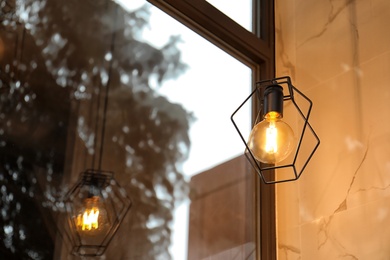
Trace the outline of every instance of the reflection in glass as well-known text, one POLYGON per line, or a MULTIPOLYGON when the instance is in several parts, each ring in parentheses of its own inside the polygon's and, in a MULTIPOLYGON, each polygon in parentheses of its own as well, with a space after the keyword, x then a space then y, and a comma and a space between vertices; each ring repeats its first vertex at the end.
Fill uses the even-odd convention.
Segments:
MULTIPOLYGON (((225 187, 229 187, 232 182, 244 190, 248 189, 245 185, 241 175, 231 167, 224 167, 231 160, 237 165, 237 157, 243 154, 242 144, 232 126, 230 119, 233 105, 238 105, 238 96, 242 99, 251 92, 251 73, 250 69, 182 25, 174 21, 154 7, 150 21, 150 29, 144 32, 145 39, 153 45, 159 45, 162 39, 168 39, 167 27, 174 32, 180 32, 181 41, 179 46, 183 60, 190 68, 177 79, 166 82, 163 87, 157 89, 158 93, 168 98, 171 102, 180 104, 193 114, 194 119, 189 130, 191 145, 188 158, 183 162, 183 172, 185 177, 189 182, 192 195, 197 189, 193 178, 206 182, 199 185, 204 188, 206 183, 211 182, 214 174, 205 173, 224 168, 225 176, 216 180, 215 189, 218 185, 225 187), (232 173, 231 178, 226 177, 232 173)), ((175 211, 173 238, 171 249, 172 255, 177 259, 191 259, 187 248, 201 243, 192 243, 187 239, 194 236, 187 228, 194 221, 200 222, 204 220, 190 220, 190 216, 200 216, 208 213, 204 211, 190 210, 190 206, 198 203, 195 198, 191 197, 191 201, 187 200, 178 207, 175 211)), ((193 226, 192 230, 201 229, 213 230, 219 232, 214 238, 214 243, 219 245, 212 250, 208 250, 209 257, 219 250, 225 250, 228 243, 231 247, 237 246, 238 234, 229 241, 230 237, 220 231, 229 226, 228 221, 217 229, 213 229, 209 226, 199 227, 193 226), (224 240, 226 244, 220 242, 224 240)), ((240 222, 235 221, 235 226, 239 229, 245 230, 245 225, 251 226, 243 223, 249 213, 238 206, 230 210, 229 214, 242 214, 240 222)), ((246 133, 249 137, 250 127, 250 116, 251 106, 243 108, 243 113, 238 116, 241 124, 247 126, 246 133)), ((210 201, 223 207, 236 205, 233 203, 210 201)), ((214 218, 233 219, 225 216, 219 216, 223 210, 218 213, 214 209, 214 218)), ((251 201, 243 199, 240 203, 250 205, 251 201)), ((200 248, 191 249, 200 252, 200 248)), ((233 230, 230 225, 229 232, 233 230)), ((253 239, 249 234, 248 238, 253 239)), ((227 194, 226 199, 230 198, 227 194)))
POLYGON ((100 201, 101 199, 97 196, 93 196, 85 199, 82 207, 77 210, 77 215, 74 219, 75 224, 78 232, 85 232, 86 235, 90 235, 92 236, 98 233, 102 232, 109 223, 108 215, 106 210, 100 201))
MULTIPOLYGON (((93 158, 103 144, 102 168, 118 173, 115 178, 133 199, 133 208, 114 237, 105 255, 107 259, 185 259, 171 245, 172 236, 180 233, 172 228, 178 226, 172 222, 180 219, 179 230, 187 230, 188 211, 184 210, 185 216, 175 217, 175 207, 189 204, 190 176, 202 172, 241 154, 241 144, 230 142, 237 139, 229 120, 232 108, 249 93, 250 70, 186 28, 147 4, 131 9, 112 1, 62 1, 2 1, 1 10, 5 15, 0 18, 0 170, 1 214, 0 244, 2 255, 9 259, 67 259, 71 250, 56 227, 62 223, 56 216, 65 210, 60 200, 75 182, 80 172, 88 168, 93 168, 99 163, 93 158), (101 131, 104 89, 109 86, 106 131, 101 131), (230 131, 234 137, 227 140, 224 134, 230 131), (96 143, 104 135, 104 144, 96 143)), ((184 231, 181 248, 186 248, 186 235, 184 231)), ((249 127, 249 109, 246 118, 249 127)))

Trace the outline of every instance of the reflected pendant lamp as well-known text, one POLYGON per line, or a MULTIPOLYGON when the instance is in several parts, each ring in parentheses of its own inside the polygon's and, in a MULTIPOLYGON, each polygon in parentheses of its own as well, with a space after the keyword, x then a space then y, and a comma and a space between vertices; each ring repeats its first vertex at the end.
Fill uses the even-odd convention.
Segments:
MULTIPOLYGON (((98 166, 97 169, 87 169, 81 173, 79 179, 64 197, 62 202, 65 207, 65 216, 67 224, 65 227, 65 232, 71 244, 73 254, 86 257, 102 256, 125 217, 125 216, 132 206, 132 200, 115 180, 113 172, 101 170, 102 166, 102 159, 109 91, 112 67, 112 57, 109 66, 109 76, 105 86, 103 116, 101 122, 102 125, 98 166)), ((114 54, 115 31, 112 38, 111 53, 114 54)), ((97 95, 100 101, 102 84, 97 95)), ((95 151, 97 146, 96 133, 95 135, 95 151)), ((98 102, 98 112, 100 102, 98 102)), ((98 121, 95 125, 98 126, 98 121)), ((92 163, 93 166, 95 160, 92 163)), ((59 223, 63 223, 64 220, 59 223)))
POLYGON ((312 107, 312 101, 292 85, 290 77, 281 77, 262 81, 257 82, 254 90, 234 112, 231 117, 232 122, 243 142, 245 146, 245 155, 264 183, 269 184, 284 182, 294 181, 299 178, 314 154, 320 144, 320 140, 309 122, 309 118, 312 107), (235 118, 242 108, 247 105, 257 107, 257 116, 249 136, 245 138, 240 127, 236 122, 235 118))
MULTIPOLYGON (((99 161, 97 169, 88 169, 82 172, 78 180, 63 198, 62 203, 65 207, 66 219, 67 224, 65 228, 65 232, 71 244, 73 254, 81 256, 102 256, 126 215, 132 206, 132 200, 126 193, 125 189, 121 188, 117 181, 115 180, 113 172, 102 170, 102 161, 105 126, 105 119, 107 111, 108 88, 109 80, 106 87, 104 111, 102 120, 103 124, 100 145, 99 161)), ((95 148, 97 143, 95 139, 95 148)))
POLYGON ((127 196, 126 192, 118 183, 115 179, 112 172, 107 172, 99 170, 89 169, 81 173, 79 180, 69 191, 66 195, 63 202, 65 207, 67 224, 66 229, 66 234, 71 244, 73 254, 81 256, 102 256, 117 231, 125 216, 132 206, 132 202, 131 198, 127 196))

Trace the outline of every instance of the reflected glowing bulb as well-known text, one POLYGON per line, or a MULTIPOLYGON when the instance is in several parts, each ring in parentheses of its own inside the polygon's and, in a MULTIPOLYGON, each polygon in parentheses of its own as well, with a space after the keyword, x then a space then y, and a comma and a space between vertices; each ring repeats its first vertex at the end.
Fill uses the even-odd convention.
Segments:
POLYGON ((275 164, 280 162, 287 158, 291 153, 295 146, 294 134, 290 126, 282 120, 283 102, 283 91, 281 87, 277 85, 272 85, 265 90, 264 103, 265 111, 266 113, 263 120, 254 126, 250 134, 248 142, 248 146, 254 156, 258 161, 269 164, 275 164))
POLYGON ((83 212, 85 213, 81 215, 81 214, 78 215, 77 220, 78 226, 80 226, 81 230, 89 230, 98 229, 99 225, 98 221, 99 213, 99 209, 95 207, 91 208, 93 209, 88 209, 83 212))
POLYGON ((107 212, 100 201, 99 196, 94 196, 88 198, 84 200, 84 208, 80 209, 75 219, 77 231, 83 234, 92 236, 96 235, 100 235, 106 232, 108 228, 109 224, 107 212))

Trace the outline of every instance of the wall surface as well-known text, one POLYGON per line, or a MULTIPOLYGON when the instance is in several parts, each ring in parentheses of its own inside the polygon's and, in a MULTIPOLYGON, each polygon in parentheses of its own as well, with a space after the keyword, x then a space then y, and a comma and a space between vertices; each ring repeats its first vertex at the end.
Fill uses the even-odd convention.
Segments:
POLYGON ((321 0, 314 1, 294 0, 276 0, 276 60, 277 76, 290 75, 295 86, 311 99, 314 104, 310 122, 322 141, 308 167, 297 182, 277 184, 278 259, 390 259, 390 157, 390 34, 388 33, 390 21, 390 0, 341 0, 337 1, 321 0))
POLYGON ((256 258, 256 235, 254 227, 256 224, 254 217, 254 202, 253 191, 254 175, 249 174, 249 165, 245 156, 242 155, 203 172, 192 177, 190 182, 191 194, 190 214, 189 219, 188 252, 188 260, 193 260, 246 259, 251 260, 256 258))

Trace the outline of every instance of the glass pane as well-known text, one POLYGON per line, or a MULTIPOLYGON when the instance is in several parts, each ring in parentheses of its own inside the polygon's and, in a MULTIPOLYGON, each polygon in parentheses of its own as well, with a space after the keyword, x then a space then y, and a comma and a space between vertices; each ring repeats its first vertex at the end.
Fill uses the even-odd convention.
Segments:
MULTIPOLYGON (((171 102, 179 104, 194 116, 189 132, 191 144, 188 157, 183 164, 183 174, 190 183, 192 191, 197 190, 196 184, 192 185, 191 177, 197 176, 195 183, 204 187, 207 182, 214 178, 210 170, 243 154, 243 145, 230 120, 231 114, 249 94, 251 89, 251 70, 201 37, 155 8, 151 8, 150 30, 144 32, 144 38, 153 45, 160 45, 172 35, 180 35, 181 41, 179 45, 183 62, 188 65, 187 70, 177 78, 166 82, 162 87, 157 89, 158 93, 168 98, 171 102)), ((189 212, 190 201, 187 200, 176 209, 171 252, 175 259, 187 259, 188 230, 183 228, 187 225, 189 214, 202 214, 202 212, 189 212)), ((244 127, 243 132, 249 134, 250 120, 250 104, 239 115, 240 124, 244 127)), ((188 259, 198 259, 209 255, 190 255, 188 259)), ((228 169, 224 178, 229 179, 228 169)), ((237 173, 232 179, 241 177, 237 173)), ((200 248, 192 249, 199 253, 200 248)))
POLYGON ((253 32, 252 23, 252 0, 239 1, 233 0, 205 0, 235 21, 236 22, 249 31, 253 32))
MULTIPOLYGON (((9 259, 67 259, 72 253, 93 254, 91 244, 108 259, 197 259, 207 257, 223 258, 233 250, 248 259, 254 259, 255 243, 252 192, 242 155, 244 147, 230 120, 230 116, 251 91, 251 70, 247 67, 145 1, 128 1, 118 2, 102 1, 70 1, 26 2, 1 6, 6 14, 0 24, 0 184, 2 212, 1 217, 1 252, 9 259), (99 225, 94 222, 95 208, 99 208, 104 224, 99 225), (109 233, 116 220, 122 221, 116 233, 109 233), (125 214, 129 197, 132 203, 130 211, 125 214), (112 236, 109 245, 103 244, 112 236)), ((248 135, 250 126, 250 103, 237 116, 244 135, 248 135)))

